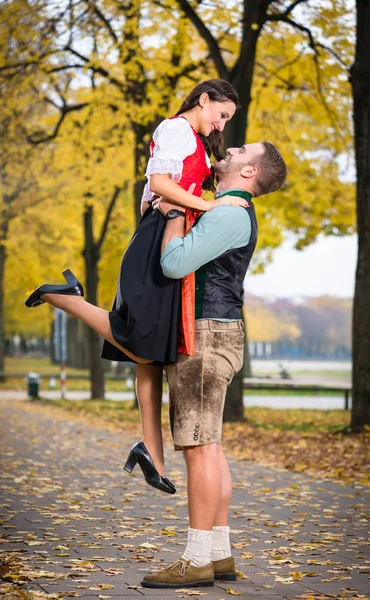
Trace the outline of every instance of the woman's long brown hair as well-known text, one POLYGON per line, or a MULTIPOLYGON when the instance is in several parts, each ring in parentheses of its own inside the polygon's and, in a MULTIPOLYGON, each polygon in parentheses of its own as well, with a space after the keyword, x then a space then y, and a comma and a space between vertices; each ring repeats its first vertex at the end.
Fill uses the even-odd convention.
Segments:
MULTIPOLYGON (((207 93, 211 101, 223 102, 230 101, 234 102, 237 107, 240 99, 231 84, 226 81, 219 79, 211 79, 202 82, 194 88, 183 102, 179 110, 176 114, 178 116, 187 111, 199 105, 199 98, 203 93, 207 93)), ((215 130, 207 137, 200 133, 197 133, 201 139, 209 158, 213 154, 217 162, 225 156, 223 141, 223 136, 222 132, 215 130)), ((212 167, 212 174, 202 184, 203 189, 208 190, 215 191, 214 170, 212 167)))

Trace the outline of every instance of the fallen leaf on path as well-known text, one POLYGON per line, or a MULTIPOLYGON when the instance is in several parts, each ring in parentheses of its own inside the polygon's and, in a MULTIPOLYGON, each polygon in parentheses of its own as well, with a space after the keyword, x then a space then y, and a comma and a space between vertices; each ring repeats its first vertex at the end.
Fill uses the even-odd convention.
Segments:
POLYGON ((254 557, 254 554, 247 552, 241 554, 241 557, 245 559, 250 559, 254 557))
POLYGON ((237 570, 236 572, 238 580, 239 579, 248 579, 248 576, 246 575, 242 572, 237 570))
POLYGON ((177 534, 177 532, 173 531, 163 528, 162 527, 161 533, 167 536, 176 536, 177 534))
POLYGON ((108 584, 97 584, 99 585, 91 586, 87 589, 94 590, 101 590, 114 589, 114 585, 108 584))

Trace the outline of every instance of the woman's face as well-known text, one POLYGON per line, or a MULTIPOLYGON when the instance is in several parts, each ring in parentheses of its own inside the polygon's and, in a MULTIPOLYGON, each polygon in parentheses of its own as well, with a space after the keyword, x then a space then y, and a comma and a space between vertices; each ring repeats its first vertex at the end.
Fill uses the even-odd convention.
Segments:
POLYGON ((235 103, 229 100, 223 102, 213 101, 209 99, 208 94, 204 94, 199 98, 199 103, 201 107, 199 118, 199 132, 208 137, 212 131, 216 130, 223 131, 226 123, 232 118, 235 113, 236 109, 235 103))

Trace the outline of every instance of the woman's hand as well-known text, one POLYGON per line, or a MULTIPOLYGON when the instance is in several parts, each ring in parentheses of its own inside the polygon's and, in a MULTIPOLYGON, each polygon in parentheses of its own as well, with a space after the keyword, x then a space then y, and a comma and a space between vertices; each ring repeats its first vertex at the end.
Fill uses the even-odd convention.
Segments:
POLYGON ((210 210, 218 206, 223 205, 228 205, 244 207, 245 208, 250 206, 249 202, 243 198, 242 197, 225 195, 218 199, 214 200, 210 202, 210 210))

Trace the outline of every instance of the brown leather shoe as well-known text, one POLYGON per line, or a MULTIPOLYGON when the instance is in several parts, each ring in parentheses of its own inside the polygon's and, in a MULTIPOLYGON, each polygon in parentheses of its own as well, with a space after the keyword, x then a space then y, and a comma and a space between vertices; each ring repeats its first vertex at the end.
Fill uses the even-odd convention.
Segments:
POLYGON ((234 558, 231 555, 230 557, 217 561, 213 561, 214 575, 215 580, 233 581, 237 580, 237 576, 234 558))
POLYGON ((191 565, 190 560, 180 559, 168 567, 157 572, 152 575, 145 576, 141 583, 141 586, 155 588, 172 588, 203 587, 214 586, 214 574, 212 562, 202 567, 196 567, 191 565))

